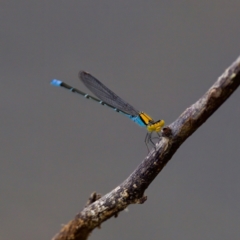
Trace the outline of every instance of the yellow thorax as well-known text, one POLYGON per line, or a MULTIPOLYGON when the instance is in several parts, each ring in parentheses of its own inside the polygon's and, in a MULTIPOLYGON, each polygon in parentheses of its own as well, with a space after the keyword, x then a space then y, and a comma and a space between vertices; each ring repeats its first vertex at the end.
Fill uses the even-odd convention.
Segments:
POLYGON ((143 112, 142 111, 139 115, 141 119, 146 125, 148 131, 151 132, 159 132, 161 130, 165 123, 164 120, 159 120, 155 122, 154 121, 150 116, 143 112))

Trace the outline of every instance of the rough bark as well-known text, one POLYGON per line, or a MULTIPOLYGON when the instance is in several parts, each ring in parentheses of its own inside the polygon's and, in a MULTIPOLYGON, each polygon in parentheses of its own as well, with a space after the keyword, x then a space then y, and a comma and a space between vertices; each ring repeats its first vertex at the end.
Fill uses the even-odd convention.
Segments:
POLYGON ((218 79, 213 85, 198 101, 188 108, 172 123, 167 127, 162 130, 162 136, 160 140, 141 163, 125 181, 110 192, 102 197, 95 193, 92 195, 84 209, 72 220, 64 226, 63 226, 61 230, 52 240, 82 240, 86 239, 94 228, 99 227, 105 221, 113 216, 117 216, 118 213, 126 208, 130 204, 142 203, 146 201, 147 197, 143 195, 145 191, 151 183, 172 157, 177 150, 186 139, 192 134, 218 109, 237 88, 240 83, 240 56, 218 79))

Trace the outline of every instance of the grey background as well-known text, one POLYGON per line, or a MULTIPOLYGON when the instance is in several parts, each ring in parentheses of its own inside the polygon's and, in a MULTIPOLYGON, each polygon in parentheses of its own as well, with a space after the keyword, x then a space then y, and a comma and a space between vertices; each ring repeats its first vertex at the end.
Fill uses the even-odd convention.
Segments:
MULTIPOLYGON (((146 156, 147 151, 143 141, 146 132, 123 116, 62 89, 49 85, 51 78, 58 78, 89 93, 77 78, 78 70, 85 70, 93 74, 111 89, 138 109, 145 111, 157 120, 164 119, 167 124, 172 122, 189 106, 202 96, 205 92, 237 57, 240 52, 240 16, 239 12, 240 4, 239 0, 221 1, 112 1, 108 0, 96 1, 10 1, 0 1, 0 23, 1 29, 0 46, 1 83, 0 94, 1 119, 0 130, 0 157, 1 161, 0 176, 0 239, 51 239, 60 229, 62 224, 72 219, 83 207, 92 191, 96 191, 105 194, 122 182, 146 156)), ((239 204, 240 200, 239 175, 240 166, 239 89, 196 133, 187 140, 146 192, 148 199, 143 205, 132 205, 116 219, 111 219, 103 224, 101 230, 95 229, 90 239, 185 239, 240 239, 239 223, 240 219, 239 204)))

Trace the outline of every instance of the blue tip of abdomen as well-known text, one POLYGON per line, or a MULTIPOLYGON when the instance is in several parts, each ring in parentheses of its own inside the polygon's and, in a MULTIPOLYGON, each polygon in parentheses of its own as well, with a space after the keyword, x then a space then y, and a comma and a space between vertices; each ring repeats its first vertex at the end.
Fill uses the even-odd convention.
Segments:
POLYGON ((51 85, 57 86, 61 86, 62 82, 62 81, 55 79, 54 78, 51 82, 51 85))

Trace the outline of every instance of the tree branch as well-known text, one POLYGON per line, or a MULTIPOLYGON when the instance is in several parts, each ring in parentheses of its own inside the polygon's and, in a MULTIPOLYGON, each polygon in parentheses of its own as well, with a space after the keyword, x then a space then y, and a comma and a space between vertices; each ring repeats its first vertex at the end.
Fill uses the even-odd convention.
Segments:
POLYGON ((214 84, 198 101, 188 108, 171 124, 162 130, 162 137, 144 160, 125 181, 109 193, 102 197, 94 193, 89 200, 87 206, 71 221, 62 228, 60 232, 52 240, 82 240, 86 239, 94 228, 98 227, 105 221, 113 216, 117 216, 118 213, 126 208, 130 204, 141 203, 145 202, 147 198, 144 194, 145 191, 151 183, 172 157, 182 143, 202 125, 226 100, 237 88, 240 84, 240 56, 219 78, 214 84))

